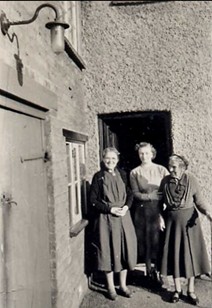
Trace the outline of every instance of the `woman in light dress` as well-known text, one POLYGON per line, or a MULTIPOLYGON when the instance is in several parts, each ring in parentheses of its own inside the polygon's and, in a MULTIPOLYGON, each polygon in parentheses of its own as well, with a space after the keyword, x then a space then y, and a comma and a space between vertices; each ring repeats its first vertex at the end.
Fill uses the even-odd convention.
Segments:
POLYGON ((134 223, 138 242, 138 263, 145 263, 148 279, 157 279, 158 276, 157 269, 159 246, 159 236, 160 232, 159 223, 159 218, 160 210, 158 204, 160 197, 158 193, 158 189, 161 181, 165 176, 169 174, 168 170, 162 165, 156 164, 152 161, 156 156, 156 150, 150 143, 142 142, 135 146, 142 164, 132 170, 130 174, 130 181, 135 203, 134 223))

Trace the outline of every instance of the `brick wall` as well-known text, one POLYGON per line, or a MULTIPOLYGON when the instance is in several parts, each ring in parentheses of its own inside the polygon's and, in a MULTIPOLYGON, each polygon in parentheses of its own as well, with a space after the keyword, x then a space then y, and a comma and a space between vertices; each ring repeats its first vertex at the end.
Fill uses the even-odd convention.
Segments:
MULTIPOLYGON (((54 12, 50 9, 46 8, 41 10, 37 19, 31 24, 23 26, 15 26, 10 28, 10 33, 16 32, 18 40, 20 57, 23 63, 23 75, 28 74, 31 78, 57 95, 58 99, 58 111, 49 111, 47 115, 46 126, 46 136, 47 146, 52 159, 47 171, 48 179, 48 205, 49 217, 51 266, 52 288, 52 297, 53 307, 57 308, 78 307, 81 300, 87 288, 87 282, 84 272, 84 230, 75 238, 69 238, 69 220, 67 190, 67 175, 65 141, 62 132, 62 128, 84 134, 88 134, 84 125, 85 119, 85 112, 82 87, 82 73, 72 60, 64 53, 57 55, 51 50, 50 37, 50 31, 44 27, 46 23, 54 18, 54 12)), ((46 1, 32 1, 27 3, 24 1, 1 1, 0 5, 0 9, 6 13, 8 19, 12 21, 25 20, 32 17, 37 7, 46 1)), ((1 50, 0 55, 0 59, 7 64, 15 68, 15 64, 14 54, 18 54, 17 41, 10 42, 7 36, 1 35, 0 46, 1 50)), ((49 1, 59 6, 61 1, 49 1)))
MULTIPOLYGON (((87 66, 84 82, 86 90, 87 120, 89 128, 89 176, 99 168, 99 144, 97 120, 97 114, 118 112, 145 111, 170 111, 172 118, 172 127, 171 127, 174 152, 183 154, 190 160, 190 170, 198 177, 205 198, 211 205, 212 193, 211 187, 212 159, 212 110, 211 106, 212 88, 212 42, 211 38, 212 22, 212 3, 208 1, 167 1, 141 5, 119 6, 111 6, 109 1, 84 1, 83 6, 83 12, 84 32, 83 36, 85 59, 87 66)), ((211 236, 210 225, 206 218, 202 216, 202 220, 209 253, 211 248, 211 236)))
MULTIPOLYGON (((172 115, 172 132, 174 151, 184 153, 190 161, 190 168, 197 176, 203 188, 203 192, 208 202, 212 199, 211 183, 212 139, 212 112, 210 104, 211 96, 211 52, 212 4, 208 1, 172 1, 146 5, 111 7, 109 1, 83 1, 83 59, 87 62, 86 71, 82 73, 66 54, 55 55, 51 50, 49 30, 45 28, 45 23, 51 19, 53 15, 47 8, 43 10, 36 21, 30 25, 11 28, 17 35, 19 43, 19 52, 24 65, 23 72, 58 96, 58 111, 49 111, 46 123, 46 134, 48 147, 52 156, 52 163, 48 169, 48 193, 51 261, 52 271, 52 300, 55 308, 77 308, 87 286, 87 282, 83 273, 84 267, 84 231, 75 238, 69 238, 69 226, 65 153, 65 147, 62 128, 89 135, 88 150, 88 166, 89 178, 99 167, 97 113, 155 110, 169 110, 172 115), (82 81, 85 82, 82 90, 82 81)), ((29 4, 24 1, 1 1, 0 6, 10 20, 28 19, 38 6, 38 2, 32 0, 29 4)), ((12 43, 5 37, 1 36, 0 45, 0 60, 15 68, 14 54, 18 53, 16 40, 12 43)), ((208 223, 203 217, 204 233, 210 248, 210 232, 208 223)))

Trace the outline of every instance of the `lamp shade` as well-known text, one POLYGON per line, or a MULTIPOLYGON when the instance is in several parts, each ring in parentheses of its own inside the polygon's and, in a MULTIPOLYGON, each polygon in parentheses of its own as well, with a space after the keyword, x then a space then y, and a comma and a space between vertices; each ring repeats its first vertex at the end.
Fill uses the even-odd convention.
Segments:
POLYGON ((69 27, 69 25, 65 23, 58 22, 54 21, 56 22, 50 22, 46 24, 46 26, 49 30, 50 28, 51 36, 51 42, 52 50, 57 54, 58 54, 64 51, 65 44, 64 35, 64 30, 69 27))

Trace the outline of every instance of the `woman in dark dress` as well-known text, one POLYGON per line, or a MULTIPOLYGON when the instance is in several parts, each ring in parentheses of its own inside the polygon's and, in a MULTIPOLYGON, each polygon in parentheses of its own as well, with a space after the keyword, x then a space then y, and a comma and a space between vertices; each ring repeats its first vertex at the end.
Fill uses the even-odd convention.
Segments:
POLYGON ((127 270, 131 270, 135 267, 137 259, 137 245, 136 236, 129 209, 132 205, 133 197, 128 185, 127 177, 125 172, 117 168, 118 158, 119 152, 114 148, 106 148, 103 152, 103 168, 93 176, 90 193, 90 201, 96 215, 94 226, 92 242, 95 260, 95 269, 105 273, 108 289, 108 296, 111 300, 115 300, 117 295, 114 284, 114 272, 119 272, 120 284, 119 293, 126 297, 131 297, 131 293, 126 284, 127 270))
POLYGON ((203 214, 207 216, 210 221, 212 221, 212 216, 209 211, 209 208, 202 198, 200 188, 194 175, 187 171, 188 162, 184 157, 177 155, 172 155, 169 160, 169 165, 170 175, 166 176, 162 181, 159 190, 162 194, 161 205, 163 209, 165 203, 166 210, 161 212, 165 219, 165 225, 162 216, 160 223, 161 230, 165 230, 165 240, 163 250, 161 269, 161 274, 165 276, 172 275, 174 279, 175 289, 170 302, 177 303, 182 294, 180 278, 183 277, 188 279, 188 285, 187 296, 191 304, 197 305, 199 301, 194 289, 195 277, 202 274, 206 274, 210 272, 210 266, 202 232, 197 208, 203 214))

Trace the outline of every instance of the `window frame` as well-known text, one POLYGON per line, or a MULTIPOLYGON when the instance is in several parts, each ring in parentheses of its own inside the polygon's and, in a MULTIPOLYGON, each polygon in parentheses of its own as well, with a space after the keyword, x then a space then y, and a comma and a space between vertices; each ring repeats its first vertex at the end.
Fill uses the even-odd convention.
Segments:
POLYGON ((85 63, 82 58, 81 55, 81 5, 81 1, 61 1, 61 5, 63 9, 63 16, 64 22, 70 24, 70 28, 65 31, 65 51, 70 58, 71 58, 80 69, 85 69, 85 63))
MULTIPOLYGON (((84 190, 83 194, 84 195, 80 194, 80 201, 79 200, 80 211, 79 216, 80 214, 80 219, 74 222, 73 216, 73 212, 71 208, 71 204, 68 196, 69 216, 69 226, 70 230, 69 231, 70 237, 74 237, 78 235, 88 224, 88 220, 86 219, 85 219, 87 212, 87 201, 86 180, 86 168, 84 171, 83 180, 79 177, 80 181, 80 185, 84 180, 83 186, 83 190, 84 190), (81 199, 82 195, 84 199, 81 199)), ((86 166, 86 143, 88 140, 88 136, 78 133, 64 129, 63 130, 63 134, 65 141, 65 145, 69 144, 71 145, 71 149, 76 148, 80 148, 75 145, 83 145, 84 155, 84 163, 86 166)), ((67 192, 69 197, 69 186, 74 184, 72 180, 72 184, 69 183, 70 175, 66 178, 68 179, 67 184, 67 192)), ((80 175, 79 165, 79 161, 77 157, 77 174, 80 175)), ((70 157, 70 152, 68 156, 67 149, 66 151, 66 159, 73 159, 71 158, 70 157)), ((69 172, 70 168, 71 167, 67 165, 67 172, 69 172)), ((70 150, 70 145, 69 147, 69 152, 70 150)), ((68 160, 67 163, 68 165, 68 160)))

